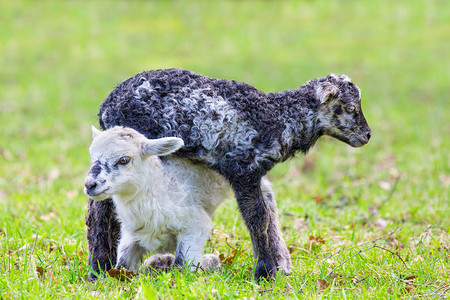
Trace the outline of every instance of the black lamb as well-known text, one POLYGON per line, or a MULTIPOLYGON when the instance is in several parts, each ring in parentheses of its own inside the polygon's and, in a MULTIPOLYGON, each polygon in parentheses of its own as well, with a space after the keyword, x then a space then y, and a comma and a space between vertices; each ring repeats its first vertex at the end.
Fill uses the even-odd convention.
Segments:
MULTIPOLYGON (((177 69, 163 69, 140 73, 119 84, 107 97, 100 107, 99 117, 100 125, 104 130, 116 126, 130 127, 144 134, 147 138, 176 137, 183 139, 185 146, 175 154, 200 163, 205 164, 225 177, 231 184, 241 213, 250 233, 256 262, 255 275, 256 279, 273 276, 279 269, 286 274, 290 273, 291 262, 288 250, 279 229, 278 216, 274 195, 270 185, 262 183, 262 178, 276 163, 285 161, 299 151, 306 153, 322 135, 332 136, 354 147, 361 147, 369 142, 371 131, 362 112, 360 89, 345 75, 338 76, 331 74, 324 78, 312 80, 295 89, 278 93, 265 93, 250 85, 241 82, 209 78, 189 71, 177 69)), ((116 250, 120 228, 111 200, 96 203, 90 199, 86 221, 88 227, 89 259, 93 270, 108 269, 116 263, 116 250)))

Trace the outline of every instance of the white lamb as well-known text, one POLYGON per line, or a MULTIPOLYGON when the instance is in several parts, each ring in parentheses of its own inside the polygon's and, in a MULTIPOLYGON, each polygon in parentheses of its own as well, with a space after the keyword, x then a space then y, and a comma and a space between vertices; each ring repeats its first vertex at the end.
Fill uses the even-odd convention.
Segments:
POLYGON ((121 127, 115 127, 102 132, 93 127, 93 141, 89 149, 92 165, 85 182, 85 193, 95 200, 100 201, 112 197, 121 223, 121 235, 118 248, 116 269, 123 267, 129 270, 136 270, 138 264, 145 253, 172 253, 176 251, 175 257, 168 255, 151 258, 149 263, 153 268, 160 269, 173 264, 178 267, 189 264, 192 271, 200 266, 204 270, 221 264, 215 255, 203 255, 205 243, 210 234, 212 223, 211 217, 214 211, 223 200, 228 190, 228 185, 222 176, 201 164, 197 164, 187 159, 170 156, 161 159, 157 156, 166 156, 184 146, 182 139, 171 137, 150 140, 133 129, 121 127), (166 266, 159 266, 162 262, 166 266))

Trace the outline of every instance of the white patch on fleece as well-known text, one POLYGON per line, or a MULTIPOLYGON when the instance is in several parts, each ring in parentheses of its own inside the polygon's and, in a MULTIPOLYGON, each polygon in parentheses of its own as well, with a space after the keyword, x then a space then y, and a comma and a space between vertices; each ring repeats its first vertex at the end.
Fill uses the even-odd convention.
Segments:
MULTIPOLYGON (((203 147, 211 154, 218 148, 224 145, 234 145, 229 147, 231 151, 228 155, 231 160, 237 152, 243 153, 253 150, 254 146, 254 140, 258 138, 259 134, 248 122, 238 115, 238 112, 233 108, 220 96, 212 97, 207 95, 206 90, 192 90, 188 98, 183 99, 181 105, 186 105, 185 109, 191 111, 197 111, 191 130, 191 138, 200 140, 203 147), (201 104, 200 109, 196 108, 199 102, 201 104)), ((214 155, 207 157, 208 160, 216 159, 214 155)))
MULTIPOLYGON (((282 158, 281 147, 275 140, 269 152, 261 152, 257 147, 257 141, 260 135, 256 129, 246 120, 220 96, 211 97, 204 93, 207 89, 191 91, 189 101, 183 101, 183 103, 203 103, 204 105, 196 115, 193 121, 194 125, 191 131, 191 136, 195 139, 199 139, 203 147, 208 150, 205 156, 208 161, 214 161, 218 156, 213 154, 216 149, 220 149, 225 145, 229 145, 230 152, 226 153, 226 157, 231 160, 237 155, 251 152, 255 153, 255 167, 258 168, 261 162, 267 160, 277 160, 282 158)), ((187 107, 187 109, 194 109, 194 107, 187 107)))
POLYGON ((154 90, 151 86, 149 82, 143 77, 142 76, 139 80, 141 83, 142 81, 141 85, 138 86, 134 92, 135 98, 137 99, 141 99, 143 95, 141 94, 144 92, 151 92, 154 90))
MULTIPOLYGON (((247 153, 254 153, 256 165, 253 167, 258 168, 262 161, 268 161, 278 160, 282 158, 281 147, 275 140, 270 152, 265 151, 261 152, 257 147, 257 141, 260 135, 250 122, 239 115, 239 112, 235 109, 222 97, 214 94, 210 88, 196 89, 193 90, 189 87, 183 87, 177 93, 177 95, 185 95, 183 99, 169 99, 175 95, 168 94, 164 107, 161 112, 164 118, 158 122, 161 127, 166 134, 176 136, 179 129, 188 125, 184 124, 178 124, 176 114, 196 112, 193 120, 193 124, 189 129, 189 139, 199 141, 205 150, 201 157, 202 160, 207 163, 217 163, 216 159, 219 158, 215 151, 223 151, 224 148, 230 150, 225 156, 231 160, 235 158, 235 156, 247 153)), ((141 77, 142 84, 135 90, 135 95, 141 96, 143 92, 150 93, 154 91, 150 83, 141 77)))

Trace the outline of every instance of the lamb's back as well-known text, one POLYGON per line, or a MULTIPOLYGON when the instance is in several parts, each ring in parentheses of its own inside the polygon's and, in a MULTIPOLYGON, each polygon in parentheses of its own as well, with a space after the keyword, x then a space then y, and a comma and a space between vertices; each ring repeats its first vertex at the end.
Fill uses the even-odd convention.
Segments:
POLYGON ((139 73, 119 84, 107 97, 100 107, 99 117, 101 128, 106 129, 117 125, 131 127, 141 132, 151 139, 170 135, 175 131, 179 132, 178 136, 184 135, 184 127, 172 128, 178 125, 192 126, 195 115, 203 108, 209 104, 204 101, 212 98, 224 101, 243 118, 253 123, 259 123, 261 119, 268 118, 273 111, 267 101, 265 93, 248 84, 238 81, 212 78, 200 75, 187 70, 175 69, 161 69, 139 73), (170 118, 174 122, 168 126, 161 125, 162 117, 170 118), (168 111, 167 107, 171 107, 172 111, 168 111), (188 107, 186 102, 190 102, 188 107))
POLYGON ((286 126, 279 114, 281 105, 279 101, 271 101, 266 94, 252 86, 238 81, 210 78, 186 70, 172 69, 163 69, 140 73, 118 85, 108 96, 100 108, 99 118, 101 127, 106 129, 116 125, 130 127, 144 134, 147 138, 176 137, 183 139, 185 146, 177 152, 178 156, 187 157, 206 164, 218 171, 228 178, 233 173, 256 169, 268 170, 273 166, 273 162, 281 159, 278 140, 286 126), (234 165, 239 161, 241 165, 234 165))

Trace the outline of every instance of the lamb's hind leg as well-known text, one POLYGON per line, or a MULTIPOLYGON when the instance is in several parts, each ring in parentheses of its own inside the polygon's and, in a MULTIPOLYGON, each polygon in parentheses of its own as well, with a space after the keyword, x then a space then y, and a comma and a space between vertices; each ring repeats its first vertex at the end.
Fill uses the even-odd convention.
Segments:
POLYGON ((272 253, 278 270, 282 270, 284 274, 289 274, 291 271, 291 261, 288 249, 282 235, 280 228, 278 217, 278 212, 274 195, 270 182, 267 178, 263 177, 261 184, 261 189, 264 200, 268 207, 269 211, 269 217, 270 219, 268 228, 269 244, 272 253))
POLYGON ((175 258, 174 254, 169 253, 165 253, 163 254, 159 254, 153 255, 147 258, 144 263, 143 266, 143 270, 147 272, 155 272, 168 271, 172 269, 173 269, 175 258))
POLYGON ((215 255, 213 254, 204 254, 202 257, 200 264, 200 267, 201 271, 208 271, 217 269, 220 267, 221 263, 220 259, 215 255))
POLYGON ((255 270, 255 275, 256 279, 267 278, 273 275, 277 268, 277 261, 275 261, 271 252, 272 248, 269 242, 269 225, 271 221, 270 215, 273 213, 270 208, 270 206, 265 200, 262 194, 261 187, 261 179, 252 180, 247 177, 240 180, 233 180, 232 185, 240 211, 249 231, 252 241, 254 256, 257 260, 255 270))
MULTIPOLYGON (((172 270, 174 266, 175 256, 172 254, 156 254, 146 259, 143 265, 144 271, 149 272, 156 272, 167 271, 172 270)), ((213 270, 219 268, 221 263, 219 258, 212 254, 204 254, 201 258, 199 271, 208 271, 213 270)))
POLYGON ((88 264, 89 264, 94 272, 90 271, 89 274, 89 278, 95 280, 97 276, 93 273, 98 273, 102 270, 106 271, 116 264, 116 258, 118 239, 120 232, 120 224, 117 219, 114 206, 111 199, 108 199, 100 202, 89 199, 86 218, 87 232, 87 237, 89 252, 88 264))

